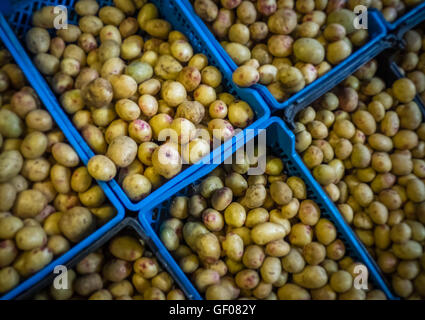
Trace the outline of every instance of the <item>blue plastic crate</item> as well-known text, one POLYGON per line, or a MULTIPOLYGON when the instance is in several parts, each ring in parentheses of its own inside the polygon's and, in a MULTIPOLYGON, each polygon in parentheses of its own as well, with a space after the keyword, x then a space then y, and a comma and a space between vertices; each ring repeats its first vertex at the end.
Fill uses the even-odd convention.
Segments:
MULTIPOLYGON (((103 182, 98 182, 110 204, 116 208, 117 212, 116 216, 109 221, 80 242, 76 244, 68 251, 54 260, 45 267, 33 275, 29 277, 14 288, 0 297, 0 300, 8 300, 15 297, 32 286, 53 271, 54 267, 57 265, 64 264, 79 252, 88 246, 107 232, 125 217, 125 210, 108 185, 103 182)), ((62 129, 70 144, 76 149, 78 148, 78 143, 73 138, 71 134, 65 129, 60 117, 54 108, 47 108, 52 117, 55 121, 58 127, 62 129)), ((6 35, 4 34, 3 29, 0 28, 0 37, 8 49, 11 50, 10 43, 6 35)), ((27 75, 24 70, 23 70, 28 79, 34 79, 27 75)), ((29 80, 31 86, 33 81, 29 80)), ((2 18, 0 14, 0 19, 2 18)))
MULTIPOLYGON (((396 62, 391 59, 390 60, 388 64, 391 72, 392 72, 394 81, 395 80, 404 77, 399 67, 396 62)), ((416 95, 414 99, 414 101, 419 107, 422 113, 423 119, 425 122, 425 107, 424 103, 420 97, 419 95, 416 95)))
POLYGON ((395 32, 398 38, 401 39, 405 32, 413 28, 420 23, 425 20, 425 0, 422 3, 411 9, 405 14, 392 23, 386 22, 387 29, 391 32, 395 32))
MULTIPOLYGON (((77 17, 73 9, 74 0, 40 0, 20 2, 19 6, 12 4, 12 11, 7 18, 14 31, 10 28, 6 20, 0 15, 0 27, 7 36, 11 49, 10 50, 28 78, 34 80, 33 85, 43 103, 50 109, 55 110, 60 122, 60 126, 69 136, 73 136, 79 146, 76 150, 85 164, 95 155, 78 131, 73 125, 70 119, 61 108, 57 99, 44 78, 35 67, 13 31, 21 38, 31 27, 31 17, 33 12, 46 5, 64 5, 68 7, 69 23, 76 23, 77 17)), ((246 129, 253 129, 259 127, 270 117, 270 111, 264 101, 258 93, 252 90, 246 90, 238 87, 232 82, 231 75, 224 71, 225 62, 213 47, 202 38, 198 30, 188 23, 178 3, 172 0, 150 0, 157 6, 163 17, 171 23, 175 29, 184 33, 189 39, 195 51, 205 54, 208 58, 209 62, 223 72, 223 87, 230 93, 249 103, 256 115, 256 121, 246 129)), ((153 203, 158 196, 165 193, 174 185, 183 185, 188 177, 202 167, 202 163, 209 163, 214 162, 214 157, 232 146, 237 141, 243 137, 243 133, 241 132, 217 148, 208 155, 201 159, 199 163, 190 166, 137 203, 131 201, 115 179, 107 183, 122 202, 127 209, 134 211, 138 211, 150 203, 153 203)), ((113 0, 98 0, 99 5, 103 6, 112 4, 113 0)))
MULTIPOLYGON (((333 222, 338 231, 338 237, 345 242, 348 255, 362 262, 368 268, 371 281, 375 287, 381 289, 389 299, 397 299, 392 294, 387 284, 374 261, 370 256, 355 234, 345 221, 333 203, 327 196, 321 187, 312 176, 309 170, 305 166, 295 150, 295 139, 294 135, 287 127, 281 119, 274 117, 270 119, 266 128, 267 136, 267 146, 273 151, 276 156, 280 156, 284 162, 286 170, 289 175, 297 176, 303 179, 307 187, 308 198, 315 201, 320 207, 322 216, 327 218, 333 222)), ((157 204, 143 210, 139 214, 139 219, 150 238, 156 243, 157 247, 167 252, 158 235, 161 223, 167 218, 169 214, 168 210, 172 197, 179 195, 188 195, 200 181, 206 175, 218 166, 216 165, 205 165, 203 169, 190 177, 189 185, 185 188, 173 188, 169 190, 169 194, 160 197, 157 204)), ((191 291, 195 297, 202 298, 185 275, 184 282, 188 291, 191 291)), ((180 269, 168 251, 164 256, 168 259, 168 262, 171 267, 180 269)), ((222 156, 226 158, 230 156, 237 150, 235 146, 233 150, 229 150, 222 156)), ((261 129, 257 129, 255 134, 245 138, 245 143, 255 137, 261 129)))
MULTIPOLYGON (((355 51, 346 59, 337 65, 333 67, 330 71, 307 86, 302 90, 293 95, 284 102, 277 101, 270 92, 265 85, 256 84, 249 88, 259 92, 269 106, 271 107, 272 111, 286 109, 291 106, 297 106, 299 109, 307 106, 312 102, 335 86, 365 63, 377 55, 386 48, 390 47, 393 42, 392 38, 386 39, 387 33, 385 23, 381 15, 375 10, 368 10, 368 28, 370 40, 363 46, 355 51)), ((195 26, 199 28, 203 35, 216 49, 227 63, 226 72, 231 73, 237 69, 237 65, 231 58, 220 44, 201 18, 195 13, 194 9, 189 0, 183 0, 181 6, 184 7, 189 20, 195 26)))
MULTIPOLYGON (((111 229, 102 238, 98 239, 85 249, 81 251, 65 264, 68 269, 72 269, 84 258, 89 254, 98 250, 108 243, 115 235, 132 235, 137 237, 144 241, 146 246, 155 256, 164 269, 168 272, 182 290, 188 299, 192 299, 191 294, 184 289, 179 278, 167 263, 161 254, 155 247, 151 239, 148 238, 137 219, 129 217, 127 217, 111 229)), ((16 298, 18 300, 28 300, 32 299, 34 295, 38 293, 42 290, 51 285, 56 275, 52 273, 48 275, 34 285, 16 298)))

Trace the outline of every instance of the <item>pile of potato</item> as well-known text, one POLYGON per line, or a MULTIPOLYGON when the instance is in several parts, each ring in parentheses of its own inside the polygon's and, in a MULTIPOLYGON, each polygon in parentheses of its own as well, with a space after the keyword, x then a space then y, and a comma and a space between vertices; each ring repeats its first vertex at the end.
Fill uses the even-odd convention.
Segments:
POLYGON ((425 127, 419 107, 413 100, 416 94, 415 83, 408 78, 397 79, 388 89, 383 79, 375 75, 378 65, 376 60, 372 60, 347 79, 339 86, 298 114, 296 126, 296 149, 301 155, 306 166, 311 169, 314 176, 337 206, 347 222, 351 224, 359 238, 369 249, 383 272, 391 276, 394 292, 403 298, 416 299, 425 299, 425 257, 424 253, 425 233, 425 127))
POLYGON ((233 81, 240 86, 247 87, 258 82, 266 86, 275 98, 279 101, 285 101, 294 93, 299 91, 329 71, 332 67, 350 56, 354 47, 361 47, 368 39, 368 33, 366 29, 355 29, 353 22, 356 16, 352 10, 357 5, 367 1, 313 0, 259 0, 255 1, 227 0, 216 1, 212 0, 194 0, 193 4, 195 11, 209 26, 215 36, 220 40, 223 47, 233 60, 239 66, 233 75, 233 81))
POLYGON ((85 167, 81 167, 78 155, 67 143, 62 132, 56 128, 53 120, 49 113, 43 109, 37 96, 31 87, 26 86, 26 82, 22 72, 17 65, 10 62, 7 51, 3 50, 0 53, 1 66, 0 75, 0 227, 0 293, 5 293, 14 287, 22 280, 37 272, 57 257, 68 251, 71 246, 85 237, 95 229, 111 219, 116 213, 116 209, 109 205, 101 188, 93 181, 85 167))
POLYGON ((401 72, 415 84, 416 90, 422 99, 422 101, 425 101, 425 37, 423 29, 408 30, 404 36, 405 48, 402 52, 397 61, 398 65, 401 69, 401 72))
POLYGON ((146 1, 114 0, 115 6, 100 7, 94 0, 81 0, 75 3, 75 11, 80 17, 77 25, 69 25, 67 29, 58 30, 52 39, 46 29, 52 28, 55 16, 53 7, 45 7, 34 13, 32 22, 34 26, 26 35, 25 39, 28 50, 34 55, 34 64, 49 80, 53 89, 60 97, 61 104, 97 156, 91 159, 87 170, 97 180, 108 181, 116 177, 131 200, 139 201, 164 182, 182 171, 182 163, 195 163, 210 152, 210 142, 214 139, 224 141, 233 136, 236 128, 245 128, 253 122, 255 115, 248 104, 223 91, 221 73, 216 67, 208 65, 207 57, 202 54, 195 54, 185 35, 173 30, 168 22, 159 18, 158 8, 146 1), (172 135, 165 141, 165 133, 172 135))
POLYGON ((209 174, 200 184, 194 187, 196 191, 192 196, 177 196, 172 200, 169 208, 170 218, 163 222, 160 232, 160 238, 178 262, 183 271, 191 278, 196 288, 208 299, 276 299, 287 300, 320 299, 332 300, 339 299, 385 299, 385 295, 379 290, 367 290, 357 289, 352 285, 356 275, 355 267, 362 265, 346 255, 345 245, 337 236, 337 230, 332 222, 322 217, 319 206, 313 201, 307 198, 306 187, 302 179, 296 176, 288 177, 284 172, 284 165, 280 158, 268 155, 265 175, 246 175, 248 168, 252 165, 256 166, 256 159, 250 159, 246 156, 239 162, 233 161, 233 165, 222 165, 209 174))
POLYGON ((34 296, 34 300, 97 300, 185 300, 184 293, 174 285, 174 281, 167 271, 163 270, 152 252, 146 250, 145 245, 134 236, 130 235, 117 235, 108 244, 95 252, 90 253, 77 264, 75 268, 67 271, 68 289, 56 288, 53 283, 48 289, 42 291, 34 296))

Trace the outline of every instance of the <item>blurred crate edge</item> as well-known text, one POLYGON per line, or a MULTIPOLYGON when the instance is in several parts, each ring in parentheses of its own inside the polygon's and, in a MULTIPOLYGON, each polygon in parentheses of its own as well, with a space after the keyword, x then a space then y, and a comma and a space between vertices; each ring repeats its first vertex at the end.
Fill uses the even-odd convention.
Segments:
MULTIPOLYGON (((338 232, 338 238, 344 241, 346 246, 348 255, 354 257, 365 264, 368 270, 371 281, 375 287, 382 290, 389 299, 394 300, 399 299, 392 294, 386 281, 375 262, 371 257, 364 246, 360 241, 321 187, 315 180, 300 158, 295 151, 295 137, 282 120, 273 116, 268 123, 266 130, 267 136, 267 146, 270 147, 274 154, 281 157, 289 175, 297 176, 303 179, 306 185, 308 194, 308 199, 314 200, 320 207, 322 217, 327 218, 333 222, 338 232)), ((158 199, 159 203, 146 208, 139 213, 139 219, 144 227, 149 237, 156 243, 157 247, 166 252, 165 256, 169 259, 170 266, 181 270, 174 259, 162 243, 158 234, 161 224, 168 216, 168 209, 171 199, 167 194, 158 199)), ((217 167, 217 165, 211 165, 205 168, 203 172, 199 171, 190 177, 189 185, 184 188, 173 188, 170 192, 173 196, 180 195, 187 195, 190 191, 191 186, 200 183, 200 179, 204 178, 207 174, 217 167)), ((195 289, 186 276, 185 282, 190 283, 192 295, 199 295, 198 291, 195 289)), ((230 156, 236 151, 237 145, 231 150, 227 150, 226 157, 230 156)), ((250 137, 246 137, 245 143, 253 139, 254 135, 250 137)), ((259 133, 258 129, 255 136, 259 133)))
MULTIPOLYGON (((334 67, 327 73, 310 84, 300 91, 293 95, 287 100, 283 102, 277 101, 272 95, 265 85, 257 84, 248 89, 259 92, 273 112, 279 110, 286 110, 298 105, 298 108, 306 107, 317 98, 325 93, 356 70, 362 65, 379 54, 381 52, 392 45, 392 38, 387 39, 387 32, 386 23, 383 19, 382 15, 375 9, 370 9, 368 12, 368 25, 370 36, 370 40, 364 45, 356 50, 347 58, 334 67)), ((224 49, 200 17, 196 14, 192 5, 189 0, 181 0, 181 7, 185 7, 189 22, 198 28, 205 38, 209 40, 227 64, 227 69, 231 72, 236 71, 237 66, 224 49)))

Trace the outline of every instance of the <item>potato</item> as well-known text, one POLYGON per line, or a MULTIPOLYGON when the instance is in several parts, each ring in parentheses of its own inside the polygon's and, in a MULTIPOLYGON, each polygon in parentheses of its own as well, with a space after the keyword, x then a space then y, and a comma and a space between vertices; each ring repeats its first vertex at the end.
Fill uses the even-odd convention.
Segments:
POLYGON ((63 54, 65 47, 65 43, 63 39, 59 37, 56 37, 50 40, 50 45, 49 49, 50 53, 51 54, 55 57, 59 59, 63 54))
POLYGON ((73 287, 76 293, 77 293, 82 296, 89 296, 94 292, 98 290, 102 289, 103 285, 101 276, 97 273, 93 273, 93 274, 86 275, 76 278, 76 279, 73 283, 73 287))
POLYGON ((160 19, 150 19, 143 24, 142 29, 148 33, 151 37, 162 39, 166 39, 171 30, 171 24, 168 22, 164 20, 160 19))
POLYGON ((209 142, 205 140, 200 138, 196 138, 191 141, 187 146, 186 144, 186 153, 183 153, 183 158, 186 163, 192 163, 190 164, 196 163, 210 153, 210 144, 209 142))
POLYGON ((48 143, 46 135, 40 132, 34 131, 26 136, 22 142, 20 149, 21 153, 25 158, 30 159, 34 159, 39 157, 46 151, 47 147, 47 143, 48 143))
POLYGON ((206 233, 201 235, 197 238, 196 249, 200 259, 208 263, 212 263, 218 260, 220 256, 221 251, 220 244, 217 238, 214 234, 210 233, 206 233))
POLYGON ((136 93, 137 89, 137 84, 135 80, 131 77, 127 75, 112 75, 108 78, 111 84, 113 90, 113 94, 114 98, 119 99, 126 99, 131 97, 136 93))
POLYGON ((110 82, 103 78, 97 78, 89 82, 87 86, 83 88, 82 93, 84 99, 87 104, 94 107, 99 108, 108 105, 112 101, 113 93, 113 88, 110 82))
MULTIPOLYGON (((179 245, 179 239, 175 231, 168 227, 164 227, 160 232, 160 236, 161 240, 164 244, 164 245, 168 250, 173 251, 177 249, 179 245)), ((191 265, 187 266, 186 263, 181 262, 181 265, 185 266, 185 268, 187 268, 191 269, 192 267, 191 265)))
POLYGON ((75 9, 78 15, 83 16, 89 15, 93 15, 97 14, 99 7, 99 6, 96 1, 92 0, 80 0, 75 3, 75 9))
POLYGON ((393 286, 395 292, 400 296, 406 298, 413 292, 413 286, 410 280, 399 278, 401 277, 395 276, 392 279, 392 288, 393 286))
POLYGON ((105 289, 101 289, 93 293, 88 299, 91 300, 112 300, 113 297, 109 291, 105 289))
POLYGON ((112 295, 113 296, 117 298, 119 297, 128 296, 132 296, 134 291, 132 284, 127 280, 121 280, 123 281, 113 283, 109 285, 108 289, 112 295))
POLYGON ((407 194, 408 198, 414 202, 421 202, 425 200, 425 186, 423 182, 421 180, 417 179, 409 179, 406 186, 407 188, 407 194))
POLYGON ((88 168, 84 167, 80 167, 73 171, 71 178, 71 182, 70 180, 72 190, 78 192, 84 192, 88 190, 92 183, 92 179, 88 170, 88 168))
POLYGON ((94 15, 85 15, 79 19, 79 26, 82 32, 85 33, 90 33, 94 35, 95 36, 99 35, 100 32, 104 25, 101 19, 94 15))
POLYGON ((402 78, 397 80, 393 83, 392 90, 392 91, 396 99, 403 103, 408 103, 412 101, 416 93, 415 85, 414 84, 410 79, 406 78, 402 78))
POLYGON ((58 58, 52 55, 45 53, 39 53, 35 56, 34 61, 35 66, 40 70, 40 71, 43 75, 50 76, 54 75, 59 69, 59 65, 60 63, 58 58))
POLYGON ((280 300, 309 300, 312 298, 311 297, 308 291, 297 285, 295 284, 289 283, 279 288, 278 292, 278 296, 280 300))
POLYGON ((15 245, 15 243, 11 240, 4 240, 0 242, 0 268, 6 267, 12 263, 14 261, 18 254, 18 250, 15 245))
POLYGON ((266 257, 263 264, 262 265, 260 270, 262 279, 264 282, 273 284, 278 281, 281 271, 282 267, 280 262, 278 258, 274 257, 266 257))
POLYGON ((328 45, 326 51, 326 57, 329 62, 334 65, 339 63, 351 55, 352 51, 352 46, 348 39, 344 37, 344 39, 333 42, 328 45))
MULTIPOLYGON (((73 284, 75 280, 76 276, 76 274, 73 269, 69 270, 68 269, 67 278, 68 284, 68 288, 66 289, 62 288, 60 289, 56 289, 55 286, 51 285, 49 289, 49 293, 51 297, 55 300, 67 300, 71 298, 74 293, 73 284)), ((46 301, 49 298, 47 297, 46 301)))
POLYGON ((45 132, 51 130, 53 125, 53 123, 52 119, 50 115, 47 111, 39 109, 38 110, 34 110, 29 112, 25 118, 25 123, 28 127, 37 131, 45 132))
POLYGON ((134 140, 126 136, 118 136, 112 140, 108 148, 106 155, 109 158, 119 167, 127 167, 133 162, 136 157, 137 153, 137 145, 134 140))
POLYGON ((140 110, 138 105, 134 102, 128 99, 120 99, 122 100, 118 100, 115 106, 115 109, 117 113, 120 118, 126 121, 131 121, 137 119, 140 115, 140 110))
POLYGON ((91 207, 97 207, 101 206, 104 202, 105 200, 105 196, 100 186, 96 185, 86 191, 78 194, 79 198, 79 199, 82 204, 83 205, 90 208, 91 207))
POLYGON ((213 208, 219 211, 222 211, 226 209, 228 205, 232 202, 233 197, 233 193, 231 189, 227 187, 224 187, 224 188, 216 190, 213 194, 211 200, 211 201, 213 208))
POLYGON ((193 123, 192 124, 189 120, 182 118, 177 118, 175 119, 174 119, 170 126, 170 129, 171 141, 181 144, 186 144, 188 143, 195 138, 196 130, 196 129, 193 123))
POLYGON ((109 181, 113 179, 116 175, 117 171, 115 165, 108 157, 100 155, 96 155, 90 159, 87 165, 87 168, 90 175, 97 180, 104 181, 109 181))
POLYGON ((406 241, 406 242, 398 244, 399 243, 394 243, 392 246, 393 251, 396 257, 406 260, 415 259, 419 258, 422 254, 422 248, 421 246, 418 242, 411 240, 406 241))
POLYGON ((233 74, 232 77, 234 83, 241 87, 249 87, 257 83, 260 79, 260 75, 258 71, 254 67, 246 65, 245 65, 238 67, 233 74))
POLYGON ((303 75, 299 69, 294 67, 289 66, 285 66, 278 70, 277 78, 280 82, 282 89, 285 93, 294 93, 299 91, 305 87, 305 81, 303 75))
MULTIPOLYGON (((300 38, 295 41, 293 45, 294 54, 297 59, 306 63, 310 63, 316 65, 322 62, 324 58, 325 54, 324 48, 317 40, 309 38, 300 38)), ((329 51, 329 46, 328 49, 329 51)))
POLYGON ((251 108, 246 102, 242 101, 234 101, 236 102, 230 104, 228 110, 228 117, 231 124, 236 127, 243 128, 247 127, 249 125, 253 122, 254 118, 254 114, 251 108))
POLYGON ((195 12, 205 21, 210 22, 214 21, 216 18, 218 13, 218 9, 216 4, 213 1, 209 0, 195 0, 194 5, 195 12))
POLYGON ((64 236, 72 242, 77 242, 86 236, 92 231, 93 225, 93 217, 89 210, 83 207, 76 206, 69 210, 63 213, 58 223, 61 231, 64 236))
POLYGON ((68 168, 58 164, 56 164, 52 167, 51 172, 51 179, 53 186, 57 192, 65 194, 69 193, 71 191, 70 180, 71 176, 71 172, 68 168))
POLYGON ((316 167, 315 167, 313 171, 313 175, 320 184, 325 186, 335 181, 336 175, 335 171, 332 166, 322 164, 316 167))
POLYGON ((235 261, 239 261, 242 259, 244 251, 244 246, 242 238, 238 235, 234 233, 228 233, 225 239, 222 243, 224 253, 225 252, 226 256, 235 261))
POLYGON ((61 255, 66 252, 70 249, 70 244, 68 240, 64 237, 60 235, 53 235, 48 239, 47 243, 47 247, 52 251, 53 255, 57 256, 61 255))
POLYGON ((135 12, 136 8, 136 4, 133 3, 133 1, 127 0, 115 0, 114 2, 115 6, 125 13, 127 15, 133 15, 135 12))
POLYGON ((16 188, 10 183, 1 183, 0 186, 0 211, 2 212, 6 212, 10 210, 12 208, 16 198, 17 192, 16 188))
POLYGON ((328 279, 326 272, 324 268, 320 266, 306 266, 302 272, 293 275, 294 282, 302 287, 310 289, 317 289, 324 286, 327 283, 328 279))
POLYGON ((241 201, 241 204, 246 207, 250 209, 257 208, 261 206, 265 203, 267 195, 266 188, 262 185, 251 185, 253 186, 249 186, 246 192, 244 197, 241 201))
POLYGON ((238 287, 244 290, 250 290, 256 288, 260 280, 257 271, 248 269, 246 269, 237 273, 235 277, 235 281, 238 287))
POLYGON ((134 262, 134 266, 133 267, 135 272, 140 274, 146 279, 150 279, 154 277, 158 274, 159 270, 159 267, 157 263, 154 259, 146 257, 141 257, 134 262))
POLYGON ((242 261, 245 267, 252 269, 256 269, 260 268, 263 263, 265 256, 263 248, 257 245, 250 245, 245 248, 245 250, 243 256, 242 261))
POLYGON ((41 192, 37 190, 32 190, 31 189, 20 192, 17 197, 14 208, 14 214, 21 218, 34 218, 45 208, 47 204, 47 200, 45 196, 41 192))
POLYGON ((23 277, 27 277, 32 274, 40 270, 50 262, 53 258, 53 253, 46 247, 42 247, 40 248, 36 248, 25 252, 20 255, 15 261, 13 267, 18 271, 19 275, 23 277))
POLYGON ((328 258, 334 260, 340 260, 345 254, 345 246, 343 242, 341 240, 337 239, 329 245, 328 246, 326 249, 328 258))
POLYGON ((58 163, 66 167, 73 167, 77 166, 79 162, 79 158, 74 149, 67 144, 65 143, 55 143, 53 146, 51 151, 54 158, 58 163))
POLYGON ((110 252, 117 258, 128 261, 134 261, 141 257, 144 251, 144 247, 133 237, 127 236, 119 236, 121 237, 116 237, 110 242, 109 247, 110 252))

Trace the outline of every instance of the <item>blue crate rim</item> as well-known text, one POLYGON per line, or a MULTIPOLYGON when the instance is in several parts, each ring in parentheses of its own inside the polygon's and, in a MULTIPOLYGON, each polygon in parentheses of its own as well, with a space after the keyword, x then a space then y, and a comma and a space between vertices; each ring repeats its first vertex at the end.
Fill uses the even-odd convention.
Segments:
MULTIPOLYGON (((272 117, 269 121, 266 129, 274 125, 285 132, 288 138, 291 142, 290 151, 288 154, 289 158, 297 165, 299 170, 304 174, 308 181, 304 181, 313 191, 317 192, 323 206, 337 229, 339 233, 343 233, 345 240, 355 252, 356 256, 365 264, 368 269, 373 282, 382 290, 389 299, 393 300, 397 300, 388 287, 387 283, 376 264, 376 262, 372 259, 364 246, 357 237, 352 229, 345 221, 333 202, 327 196, 324 191, 312 176, 310 172, 305 166, 295 150, 294 134, 288 129, 283 121, 276 117, 272 117)), ((163 195, 157 203, 140 211, 138 216, 140 221, 150 236, 155 241, 160 243, 157 245, 167 252, 169 257, 174 264, 178 267, 171 255, 164 246, 153 228, 149 219, 149 214, 152 214, 153 210, 171 197, 163 195)), ((199 180, 219 165, 205 165, 203 169, 190 177, 189 185, 199 180)), ((172 195, 183 190, 177 186, 169 190, 172 195)), ((194 290, 194 294, 199 294, 184 274, 186 282, 194 290)), ((247 138, 247 142, 255 137, 261 129, 258 129, 256 133, 252 136, 247 138)), ((228 150, 225 156, 230 156, 236 150, 228 150)))
MULTIPOLYGON (((283 102, 278 102, 272 95, 265 85, 256 84, 249 88, 243 89, 254 90, 260 93, 263 98, 270 107, 274 111, 290 108, 298 104, 307 105, 336 85, 368 61, 376 56, 385 49, 391 46, 391 41, 387 41, 387 29, 386 24, 381 14, 375 9, 368 10, 369 24, 371 20, 376 27, 378 34, 364 45, 356 50, 347 58, 334 67, 328 72, 283 102)), ((196 26, 212 44, 227 64, 227 71, 231 73, 238 67, 230 57, 211 32, 203 21, 198 17, 189 1, 190 0, 182 0, 180 5, 186 14, 189 22, 196 26)))
MULTIPOLYGON (((56 265, 62 264, 69 260, 73 256, 99 238, 117 223, 124 218, 125 212, 124 208, 118 200, 115 195, 107 184, 103 182, 97 181, 111 205, 117 209, 117 214, 108 222, 81 241, 73 246, 72 248, 62 255, 51 262, 38 272, 21 282, 17 286, 0 297, 0 300, 8 300, 13 298, 31 286, 47 274, 53 270, 56 265)), ((25 65, 20 64, 21 55, 16 48, 13 41, 9 36, 7 28, 4 28, 4 22, 8 28, 8 26, 1 12, 0 13, 0 37, 5 47, 9 50, 15 61, 15 63, 19 65, 27 79, 36 79, 31 70, 25 70, 25 65)), ((79 156, 81 162, 85 164, 84 160, 81 156, 81 151, 78 144, 70 133, 66 129, 60 115, 55 109, 50 107, 43 102, 43 104, 46 109, 52 116, 58 127, 64 134, 70 145, 72 146, 79 156)), ((33 85, 32 80, 29 85, 33 85)), ((39 92, 36 93, 40 96, 39 92)))
MULTIPOLYGON (((6 30, 10 35, 10 39, 16 49, 17 63, 21 62, 25 67, 25 71, 31 76, 27 78, 37 79, 34 83, 34 88, 40 96, 46 106, 49 105, 56 113, 62 124, 61 128, 68 133, 68 141, 72 136, 77 142, 78 148, 76 150, 85 165, 95 154, 72 123, 58 102, 56 97, 45 80, 33 64, 31 60, 12 30, 3 16, 0 17, 0 26, 6 30)), ((157 189, 153 191, 145 198, 137 202, 131 201, 122 188, 115 179, 108 182, 108 184, 126 208, 132 211, 138 211, 149 203, 154 201, 156 197, 165 192, 174 185, 184 183, 188 176, 197 171, 202 165, 202 163, 209 163, 214 161, 214 154, 223 152, 229 148, 237 141, 243 138, 243 132, 240 133, 225 142, 219 147, 213 150, 196 164, 190 166, 172 178, 167 181, 157 189)), ((244 130, 250 129, 254 129, 262 125, 270 116, 270 111, 260 94, 254 91, 244 90, 239 90, 238 97, 246 101, 245 92, 258 108, 257 120, 244 130)), ((212 46, 205 45, 218 62, 217 68, 225 74, 223 70, 225 63, 212 46)), ((150 1, 157 4, 165 2, 164 0, 152 0, 150 1)), ((23 8, 18 8, 9 15, 11 17, 23 8)), ((59 1, 49 1, 43 0, 49 4, 56 3, 59 1)), ((197 30, 189 30, 192 32, 197 32, 197 30)), ((169 5, 171 0, 166 1, 169 5)), ((179 29, 180 25, 174 28, 179 29)))

